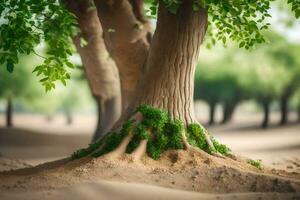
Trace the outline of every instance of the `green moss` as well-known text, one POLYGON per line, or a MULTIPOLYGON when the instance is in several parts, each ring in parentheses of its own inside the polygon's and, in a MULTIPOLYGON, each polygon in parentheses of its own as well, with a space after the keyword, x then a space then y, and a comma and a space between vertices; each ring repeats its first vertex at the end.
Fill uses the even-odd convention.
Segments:
POLYGON ((170 121, 165 124, 164 128, 164 132, 167 136, 168 137, 168 141, 167 148, 174 149, 183 149, 182 135, 184 128, 184 127, 183 123, 179 120, 173 120, 175 121, 170 121))
POLYGON ((126 153, 131 153, 133 152, 135 148, 137 148, 141 141, 142 140, 151 138, 150 137, 150 135, 145 126, 141 123, 140 123, 138 124, 137 124, 133 131, 134 136, 133 137, 128 145, 126 149, 126 153))
POLYGON ((147 153, 150 157, 154 159, 158 159, 163 151, 170 149, 178 149, 183 148, 182 140, 182 136, 183 124, 178 120, 172 121, 169 117, 168 113, 163 110, 159 109, 146 105, 141 105, 137 110, 143 115, 143 119, 141 123, 147 128, 151 129, 153 133, 153 137, 148 139, 147 148, 147 153))
POLYGON ((128 135, 129 132, 132 127, 132 126, 135 121, 136 120, 130 120, 126 121, 122 126, 122 129, 120 130, 120 134, 124 136, 124 135, 128 135))
POLYGON ((164 125, 169 119, 168 113, 166 111, 152 107, 148 105, 142 105, 137 108, 137 109, 143 116, 142 124, 144 124, 147 128, 151 128, 156 131, 161 131, 164 125))
MULTIPOLYGON (((126 149, 126 153, 132 153, 138 146, 142 140, 148 140, 147 145, 147 154, 154 159, 159 159, 161 153, 169 149, 184 149, 182 134, 185 130, 183 122, 179 120, 171 120, 167 112, 147 105, 142 105, 138 107, 136 112, 140 112, 143 116, 142 122, 137 123, 133 120, 129 120, 123 124, 122 129, 118 132, 109 133, 102 139, 96 143, 90 144, 88 148, 79 150, 73 153, 72 159, 75 159, 90 155, 97 157, 107 153, 115 149, 128 134, 132 128, 133 136, 126 149), (148 130, 151 130, 151 136, 148 130), (136 126, 133 126, 134 122, 136 126)), ((205 137, 205 128, 198 124, 189 124, 186 131, 188 142, 192 145, 201 149, 211 154, 214 150, 211 149, 207 143, 205 137)), ((213 143, 216 151, 227 156, 230 150, 226 145, 221 144, 211 137, 213 143)))
POLYGON ((71 156, 71 158, 72 160, 81 158, 89 155, 98 148, 99 148, 102 143, 101 139, 100 141, 96 141, 95 143, 89 144, 89 147, 87 148, 80 149, 74 152, 71 156))
POLYGON ((205 131, 203 127, 198 124, 189 124, 187 128, 187 136, 188 142, 192 145, 197 147, 209 153, 211 153, 209 146, 206 141, 204 131, 205 131))
POLYGON ((217 139, 212 138, 212 141, 215 148, 217 152, 221 153, 223 155, 227 156, 231 151, 232 150, 225 145, 220 143, 216 140, 217 139))
POLYGON ((132 139, 127 146, 126 151, 126 153, 130 153, 129 154, 133 152, 138 146, 140 144, 141 138, 136 135, 134 135, 132 139))
POLYGON ((213 151, 216 151, 222 154, 223 155, 228 155, 231 150, 225 145, 220 143, 215 139, 211 136, 210 135, 213 144, 215 148, 215 150, 211 149, 208 144, 205 138, 205 132, 206 130, 201 125, 197 124, 190 124, 187 128, 187 134, 188 142, 193 146, 195 146, 207 152, 208 153, 213 153, 213 151))
POLYGON ((148 141, 147 146, 147 154, 152 158, 155 160, 159 159, 162 152, 162 149, 157 146, 153 141, 148 141))
POLYGON ((94 157, 98 157, 111 151, 115 149, 120 143, 125 136, 125 135, 120 134, 116 132, 111 132, 113 133, 109 133, 105 138, 103 142, 103 147, 96 151, 92 153, 93 158, 94 157))
POLYGON ((247 161, 248 163, 249 164, 259 169, 263 169, 262 168, 261 160, 253 160, 251 159, 247 161))
POLYGON ((97 157, 102 155, 112 150, 118 146, 118 145, 122 140, 129 132, 134 122, 134 120, 129 120, 123 124, 122 128, 119 133, 113 132, 111 132, 106 135, 100 140, 96 141, 95 143, 89 144, 89 147, 75 151, 71 156, 72 160, 81 158, 90 155, 97 157), (102 146, 103 144, 103 147, 97 151, 96 150, 102 146))
POLYGON ((98 157, 111 151, 115 149, 128 134, 132 126, 135 121, 133 120, 129 120, 123 124, 122 128, 118 134, 118 132, 114 132, 107 135, 103 140, 103 144, 104 146, 100 149, 92 154, 92 156, 97 157, 98 157))
POLYGON ((149 139, 150 137, 150 135, 148 131, 147 132, 147 128, 143 124, 139 123, 135 128, 134 130, 134 134, 138 137, 136 138, 143 139, 149 139))

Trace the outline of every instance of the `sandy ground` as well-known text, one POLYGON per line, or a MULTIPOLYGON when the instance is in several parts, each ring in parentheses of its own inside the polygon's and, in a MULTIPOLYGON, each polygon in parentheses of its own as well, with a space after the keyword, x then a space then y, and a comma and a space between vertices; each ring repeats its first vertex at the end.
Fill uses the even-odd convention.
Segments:
POLYGON ((300 198, 300 195, 289 193, 235 193, 218 195, 214 194, 183 191, 149 185, 132 183, 111 182, 105 181, 97 181, 95 182, 79 184, 75 186, 52 191, 42 192, 32 192, 28 191, 21 194, 13 194, 5 195, 7 194, 0 195, 3 199, 30 200, 36 200, 45 199, 45 195, 48 200, 68 199, 79 200, 85 199, 94 200, 112 200, 114 199, 131 200, 135 199, 152 200, 219 200, 217 199, 232 200, 242 199, 255 200, 261 199, 270 200, 276 200, 292 199, 296 200, 300 198))
MULTIPOLYGON (((97 199, 146 199, 300 199, 299 191, 300 155, 300 125, 295 122, 281 128, 274 125, 278 119, 278 115, 272 115, 271 127, 266 130, 259 129, 260 115, 248 113, 239 112, 230 124, 221 126, 214 126, 208 128, 216 138, 231 147, 234 152, 256 159, 261 159, 266 167, 267 178, 262 178, 259 171, 250 167, 229 165, 230 170, 223 170, 222 165, 227 161, 210 158, 213 162, 207 166, 202 164, 201 155, 198 163, 191 163, 184 159, 185 153, 175 154, 179 159, 175 164, 167 160, 175 155, 171 152, 165 155, 165 164, 152 163, 152 165, 161 167, 147 168, 141 167, 142 164, 133 164, 129 168, 120 163, 116 166, 109 161, 93 161, 91 165, 74 164, 66 168, 60 168, 60 173, 54 172, 40 172, 36 179, 32 172, 19 175, 13 178, 0 177, 0 199, 97 199), (227 181, 236 177, 240 177, 240 183, 227 181), (64 180, 60 179, 61 173, 66 173, 64 180), (86 175, 93 171, 95 178, 86 175), (104 172, 107 168, 114 169, 109 173, 104 172), (269 183, 264 186, 260 185, 262 181, 269 183), (50 183, 43 186, 42 181, 50 183), (284 170, 291 173, 275 170, 284 170), (174 173, 174 165, 177 167, 174 173), (124 168, 127 172, 124 176, 124 168), (228 188, 223 186, 228 184, 228 188)), ((42 116, 17 115, 15 119, 16 128, 0 128, 0 170, 16 169, 62 158, 71 154, 74 150, 85 146, 89 143, 94 127, 95 121, 92 116, 75 116, 73 125, 66 126, 63 116, 55 117, 52 122, 47 122, 42 116)), ((0 117, 0 126, 4 119, 0 117)), ((290 118, 295 121, 295 115, 290 118)), ((201 121, 206 120, 199 117, 201 121)), ((150 162, 146 160, 144 164, 150 162)))

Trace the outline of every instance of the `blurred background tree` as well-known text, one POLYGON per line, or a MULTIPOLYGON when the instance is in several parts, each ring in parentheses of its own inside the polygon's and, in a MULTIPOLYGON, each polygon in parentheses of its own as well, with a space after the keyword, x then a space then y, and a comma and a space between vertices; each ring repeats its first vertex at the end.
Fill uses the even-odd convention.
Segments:
POLYGON ((195 99, 205 101, 209 107, 209 124, 215 124, 215 111, 218 104, 222 106, 222 116, 221 123, 225 124, 230 121, 236 108, 240 102, 248 100, 254 100, 264 113, 261 127, 266 128, 269 122, 271 106, 274 102, 279 102, 279 109, 281 114, 280 125, 287 124, 288 117, 289 103, 291 98, 300 87, 300 65, 298 53, 299 51, 299 44, 291 44, 286 37, 281 36, 274 30, 270 30, 265 34, 271 45, 262 45, 250 52, 242 51, 235 46, 225 49, 220 46, 211 59, 207 59, 207 55, 204 55, 206 59, 204 63, 201 59, 195 75, 195 99))
POLYGON ((19 100, 29 98, 31 98, 36 95, 35 90, 32 90, 31 86, 35 85, 36 84, 31 84, 32 82, 32 76, 30 68, 23 66, 27 64, 30 58, 26 57, 28 58, 22 57, 18 65, 13 74, 12 74, 3 66, 0 67, 0 99, 6 101, 6 109, 5 114, 6 122, 6 126, 9 127, 13 126, 13 111, 15 100, 19 100))

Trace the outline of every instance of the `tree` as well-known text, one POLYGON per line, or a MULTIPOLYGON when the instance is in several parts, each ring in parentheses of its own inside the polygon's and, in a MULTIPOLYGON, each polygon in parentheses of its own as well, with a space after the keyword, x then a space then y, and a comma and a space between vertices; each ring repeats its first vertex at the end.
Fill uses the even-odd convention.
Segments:
POLYGON ((253 53, 247 58, 252 61, 247 63, 250 64, 244 66, 245 68, 243 71, 245 75, 242 75, 243 79, 241 79, 245 93, 247 93, 249 98, 254 98, 261 106, 263 110, 264 114, 263 120, 261 126, 263 128, 267 128, 269 121, 269 116, 271 103, 279 97, 281 92, 289 79, 289 75, 285 71, 284 67, 280 66, 274 67, 274 63, 271 62, 269 58, 265 57, 260 51, 253 53))
POLYGON ((75 75, 72 75, 73 78, 66 87, 59 88, 61 89, 60 94, 55 98, 59 99, 58 102, 60 103, 58 107, 57 106, 56 111, 60 111, 65 115, 66 119, 66 124, 70 126, 73 122, 73 112, 74 112, 79 109, 77 108, 84 104, 84 101, 86 97, 90 97, 86 93, 86 86, 82 80, 79 79, 81 78, 75 75))
POLYGON ((290 78, 289 79, 289 80, 286 84, 281 93, 280 100, 280 108, 281 114, 280 125, 283 125, 287 123, 288 119, 288 106, 290 98, 291 98, 299 86, 300 84, 299 78, 300 72, 300 65, 299 58, 297 61, 298 54, 297 47, 288 43, 282 39, 280 40, 283 42, 279 42, 278 36, 277 35, 276 42, 277 40, 277 44, 275 47, 271 48, 270 53, 273 58, 278 61, 278 63, 286 68, 286 72, 284 73, 289 73, 290 78))
POLYGON ((27 62, 26 64, 26 59, 22 58, 19 63, 17 68, 13 74, 10 74, 2 65, 0 68, 0 98, 4 99, 7 101, 6 110, 6 127, 12 127, 13 125, 13 109, 14 101, 17 99, 27 98, 30 97, 30 93, 28 89, 28 87, 31 83, 30 75, 31 76, 29 69, 23 66, 29 63, 27 62))
MULTIPOLYGON (((151 10, 158 13, 156 30, 149 45, 146 39, 146 33, 140 28, 137 17, 131 4, 126 0, 110 1, 96 0, 95 4, 98 12, 98 16, 104 31, 104 40, 119 69, 122 89, 127 85, 122 81, 122 77, 127 77, 125 71, 134 71, 131 82, 136 83, 133 92, 130 96, 127 108, 113 128, 103 139, 91 144, 88 148, 80 150, 74 153, 72 158, 77 159, 89 155, 97 157, 107 153, 111 156, 119 156, 126 152, 131 153, 132 159, 139 159, 144 153, 155 159, 159 158, 160 154, 168 149, 192 149, 203 150, 213 155, 226 155, 230 152, 227 147, 218 143, 195 119, 193 108, 194 73, 199 54, 200 46, 204 39, 208 24, 213 44, 216 39, 225 43, 230 39, 239 43, 240 47, 250 48, 256 43, 264 43, 264 38, 260 31, 268 27, 264 19, 269 16, 270 0, 258 1, 194 1, 190 0, 178 1, 151 1, 151 10), (136 65, 122 65, 126 62, 117 55, 123 55, 130 64, 133 60, 136 65)), ((45 63, 36 69, 37 73, 41 72, 45 77, 44 84, 47 90, 53 88, 55 80, 63 81, 69 78, 64 66, 68 65, 67 59, 68 45, 57 45, 62 48, 58 49, 56 44, 65 42, 53 37, 41 27, 43 31, 39 36, 44 37, 54 50, 48 52, 49 58, 45 59, 45 63), (51 74, 43 71, 52 70, 58 68, 59 72, 54 71, 54 79, 51 74), (61 65, 56 64, 50 65, 56 59, 60 60, 61 65), (59 57, 52 58, 53 53, 59 57)), ((49 32, 60 30, 62 36, 70 36, 73 23, 72 16, 58 5, 54 4, 54 9, 42 9, 42 11, 53 13, 43 15, 49 32), (58 22, 54 30, 49 30, 48 20, 53 17, 58 22)), ((5 27, 1 26, 1 31, 5 33, 12 30, 11 26, 27 19, 28 18, 16 19, 11 14, 13 23, 5 27)), ((10 47, 23 39, 18 38, 16 41, 9 40, 0 48, 6 51, 12 48, 4 48, 6 44, 10 47)), ((297 18, 299 15, 299 5, 297 1, 289 1, 293 5, 297 18)), ((10 67, 11 63, 11 56, 4 56, 4 60, 10 67)), ((47 1, 42 3, 52 5, 54 1, 47 1)), ((5 1, 1 4, 8 4, 15 1, 5 1)), ((32 47, 25 50, 32 51, 32 47)))
POLYGON ((220 88, 223 82, 223 80, 219 73, 216 73, 216 68, 218 67, 213 66, 209 66, 205 65, 207 66, 198 67, 196 72, 195 79, 195 93, 194 98, 197 99, 201 99, 205 101, 209 106, 209 119, 208 124, 211 125, 215 123, 215 109, 218 103, 220 103, 220 88))
POLYGON ((233 61, 234 54, 227 51, 224 55, 218 56, 221 58, 214 58, 208 64, 200 63, 196 71, 195 80, 195 99, 202 99, 207 102, 210 107, 210 117, 209 124, 213 124, 215 122, 214 117, 215 116, 214 112, 216 104, 221 104, 223 109, 223 117, 221 123, 225 123, 229 122, 233 114, 236 107, 241 100, 244 99, 245 94, 240 81, 243 77, 244 73, 240 72, 240 68, 236 67, 238 63, 233 61))
POLYGON ((293 105, 297 113, 298 121, 299 123, 300 121, 300 87, 298 88, 297 89, 294 94, 292 100, 293 105))

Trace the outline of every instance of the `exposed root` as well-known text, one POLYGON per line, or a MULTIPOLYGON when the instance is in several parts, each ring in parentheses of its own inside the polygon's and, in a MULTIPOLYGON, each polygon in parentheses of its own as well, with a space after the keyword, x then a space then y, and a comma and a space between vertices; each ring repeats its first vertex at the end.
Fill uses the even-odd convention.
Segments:
POLYGON ((133 136, 134 135, 130 132, 122 141, 116 149, 105 155, 108 157, 114 157, 112 158, 123 156, 121 155, 125 154, 127 146, 131 140, 133 136))
POLYGON ((217 152, 215 147, 211 139, 211 137, 205 129, 204 128, 204 133, 203 131, 205 138, 205 139, 209 147, 212 151, 213 152, 217 152))
POLYGON ((184 129, 182 132, 182 139, 184 146, 185 150, 188 150, 191 146, 188 142, 186 134, 186 132, 184 129))
POLYGON ((211 155, 221 158, 227 158, 225 156, 218 152, 212 152, 211 155))
POLYGON ((147 105, 141 105, 128 120, 122 126, 117 129, 118 131, 108 133, 104 138, 92 144, 90 144, 88 148, 76 151, 72 156, 72 159, 77 159, 89 155, 94 157, 98 157, 106 154, 106 157, 120 157, 126 153, 132 154, 131 157, 135 160, 139 160, 145 153, 152 158, 156 160, 159 159, 161 154, 165 151, 171 149, 185 149, 198 148, 212 155, 223 158, 230 152, 230 149, 224 145, 219 143, 208 133, 206 129, 199 124, 195 123, 186 125, 180 120, 171 118, 167 112, 147 105))
POLYGON ((138 160, 142 158, 141 157, 146 153, 147 144, 148 140, 144 139, 146 140, 142 140, 139 145, 131 154, 134 160, 138 160))

